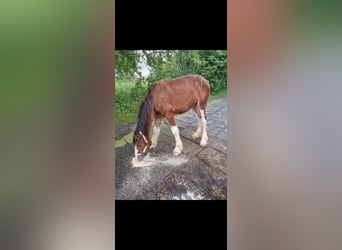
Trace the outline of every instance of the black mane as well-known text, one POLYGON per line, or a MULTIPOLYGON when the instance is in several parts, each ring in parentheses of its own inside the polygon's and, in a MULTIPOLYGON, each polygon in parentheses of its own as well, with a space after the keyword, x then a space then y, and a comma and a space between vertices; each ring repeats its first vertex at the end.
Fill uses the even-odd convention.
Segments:
POLYGON ((137 127, 136 128, 135 133, 138 133, 136 132, 141 131, 144 135, 148 135, 148 118, 153 110, 152 103, 152 98, 151 91, 153 84, 148 90, 148 91, 143 101, 140 106, 139 110, 137 127))

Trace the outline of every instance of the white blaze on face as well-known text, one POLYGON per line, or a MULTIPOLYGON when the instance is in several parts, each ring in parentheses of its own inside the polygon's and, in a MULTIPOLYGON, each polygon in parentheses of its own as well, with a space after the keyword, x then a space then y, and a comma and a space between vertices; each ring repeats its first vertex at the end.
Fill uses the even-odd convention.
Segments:
POLYGON ((138 151, 137 146, 134 146, 135 159, 136 157, 137 159, 138 151))
POLYGON ((143 167, 151 165, 153 161, 150 160, 149 153, 144 157, 144 159, 140 161, 138 161, 136 157, 134 158, 132 158, 132 167, 143 167))

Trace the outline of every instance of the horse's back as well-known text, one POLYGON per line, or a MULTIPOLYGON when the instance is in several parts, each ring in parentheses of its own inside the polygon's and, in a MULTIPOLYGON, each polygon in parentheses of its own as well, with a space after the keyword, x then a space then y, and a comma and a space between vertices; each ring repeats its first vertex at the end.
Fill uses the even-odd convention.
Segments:
POLYGON ((185 76, 181 76, 173 79, 157 81, 154 85, 158 86, 159 89, 167 89, 170 91, 174 90, 175 91, 181 89, 185 91, 189 90, 197 92, 196 90, 201 91, 206 91, 210 92, 210 88, 209 81, 203 77, 199 75, 187 75, 185 76))
POLYGON ((205 104, 207 100, 210 90, 209 82, 203 77, 199 75, 188 75, 168 80, 161 80, 152 85, 151 91, 152 93, 154 105, 157 112, 164 113, 170 111, 176 113, 184 113, 190 109, 199 101, 205 104))

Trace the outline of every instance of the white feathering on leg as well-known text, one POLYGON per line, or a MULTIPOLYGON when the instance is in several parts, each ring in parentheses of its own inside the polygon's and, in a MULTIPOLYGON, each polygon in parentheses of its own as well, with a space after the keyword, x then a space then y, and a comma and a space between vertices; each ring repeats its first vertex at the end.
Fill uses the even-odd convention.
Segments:
POLYGON ((171 130, 175 138, 176 144, 176 145, 173 151, 173 154, 177 156, 178 155, 181 153, 183 149, 183 145, 179 135, 179 130, 177 126, 171 126, 171 130))
POLYGON ((153 134, 151 139, 152 143, 151 147, 149 148, 153 148, 157 147, 159 134, 160 134, 160 127, 158 127, 158 128, 154 126, 153 129, 153 134))
POLYGON ((203 148, 204 147, 207 145, 208 139, 207 133, 206 122, 205 115, 203 110, 200 110, 201 115, 201 119, 203 128, 201 141, 200 144, 203 148))

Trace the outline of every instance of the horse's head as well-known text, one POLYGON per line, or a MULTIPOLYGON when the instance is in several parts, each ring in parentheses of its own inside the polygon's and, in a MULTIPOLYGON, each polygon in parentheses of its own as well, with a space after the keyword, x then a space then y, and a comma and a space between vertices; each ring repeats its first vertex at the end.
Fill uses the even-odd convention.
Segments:
POLYGON ((140 161, 145 157, 149 150, 151 145, 151 143, 146 137, 140 130, 136 130, 134 133, 133 139, 133 143, 135 156, 136 157, 138 161, 140 161))

